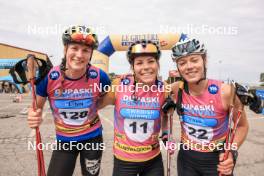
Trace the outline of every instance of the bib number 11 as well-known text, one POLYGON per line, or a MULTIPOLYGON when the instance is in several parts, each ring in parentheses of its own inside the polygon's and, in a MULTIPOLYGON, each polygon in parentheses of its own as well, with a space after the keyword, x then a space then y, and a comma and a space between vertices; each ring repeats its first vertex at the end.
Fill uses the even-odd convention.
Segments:
MULTIPOLYGON (((147 133, 147 127, 148 123, 146 121, 145 123, 138 125, 140 126, 138 127, 143 129, 143 133, 147 133)), ((137 122, 133 122, 128 126, 132 127, 132 132, 135 133, 136 133, 137 129, 137 122)))
POLYGON ((129 119, 124 119, 124 130, 127 136, 128 137, 132 140, 138 142, 142 142, 150 138, 153 133, 154 129, 154 120, 145 120, 139 119, 141 120, 129 119))

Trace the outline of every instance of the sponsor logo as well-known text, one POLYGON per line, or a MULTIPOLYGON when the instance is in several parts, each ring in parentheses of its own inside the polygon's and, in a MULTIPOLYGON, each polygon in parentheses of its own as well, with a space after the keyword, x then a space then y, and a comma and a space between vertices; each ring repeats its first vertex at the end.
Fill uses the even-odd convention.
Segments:
POLYGON ((211 84, 208 88, 209 93, 212 94, 216 94, 218 92, 219 88, 217 85, 213 84, 211 84))
POLYGON ((122 84, 124 85, 128 85, 130 83, 130 79, 126 78, 124 79, 122 79, 122 84))
POLYGON ((101 160, 93 160, 85 159, 86 170, 92 175, 96 175, 99 171, 100 167, 100 163, 99 161, 101 160))
POLYGON ((95 70, 89 70, 89 77, 93 79, 96 79, 98 76, 98 72, 95 70))
POLYGON ((60 74, 58 71, 52 71, 49 76, 50 79, 53 80, 57 80, 59 78, 60 74))

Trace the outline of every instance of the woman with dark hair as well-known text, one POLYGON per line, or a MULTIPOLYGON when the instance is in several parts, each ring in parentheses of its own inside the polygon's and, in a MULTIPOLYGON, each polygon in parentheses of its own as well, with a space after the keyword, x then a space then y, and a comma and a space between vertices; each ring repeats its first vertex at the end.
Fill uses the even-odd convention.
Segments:
POLYGON ((97 48, 98 44, 97 36, 88 28, 84 26, 74 26, 69 28, 63 33, 62 38, 64 46, 64 56, 61 65, 53 67, 48 74, 37 86, 37 99, 38 109, 35 113, 32 109, 29 110, 28 119, 28 123, 31 128, 36 128, 42 123, 42 111, 47 97, 53 114, 56 131, 57 144, 63 147, 53 151, 48 171, 48 176, 70 176, 74 173, 75 163, 78 155, 80 152, 80 159, 82 174, 86 176, 95 176, 99 175, 102 153, 104 148, 102 134, 102 126, 98 115, 97 100, 106 93, 94 87, 101 85, 103 86, 110 85, 110 81, 106 73, 100 69, 90 64, 93 50, 97 48), (96 148, 90 146, 100 146, 96 148))
POLYGON ((177 112, 180 118, 181 128, 181 142, 182 144, 178 155, 177 166, 179 176, 217 176, 219 173, 231 176, 237 156, 237 149, 241 146, 247 135, 248 131, 248 124, 245 112, 241 107, 243 106, 236 94, 232 85, 226 84, 218 80, 209 79, 206 77, 207 69, 207 52, 204 45, 196 39, 191 39, 184 37, 172 47, 172 58, 176 65, 182 79, 182 81, 173 84, 172 89, 175 96, 176 106, 177 112), (224 161, 224 152, 218 149, 223 149, 229 129, 228 125, 230 116, 229 117, 230 107, 241 111, 241 117, 237 127, 236 134, 234 138, 233 144, 237 144, 229 149, 227 145, 224 149, 232 150, 224 161))

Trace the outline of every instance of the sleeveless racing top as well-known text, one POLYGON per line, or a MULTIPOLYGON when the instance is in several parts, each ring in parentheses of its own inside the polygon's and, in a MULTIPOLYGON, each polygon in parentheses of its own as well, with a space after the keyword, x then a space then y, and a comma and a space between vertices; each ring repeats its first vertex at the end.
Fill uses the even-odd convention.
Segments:
POLYGON ((183 114, 180 118, 181 126, 181 141, 186 145, 193 150, 204 152, 209 152, 215 150, 217 145, 223 144, 225 140, 228 130, 228 111, 224 110, 222 103, 221 94, 221 82, 214 80, 208 80, 207 88, 202 94, 198 96, 194 96, 190 95, 183 91, 182 98, 182 106, 184 110, 183 114))
POLYGON ((165 99, 165 95, 164 91, 157 91, 165 85, 161 81, 157 81, 152 90, 146 91, 147 89, 139 88, 133 96, 133 87, 134 81, 132 76, 127 77, 121 80, 119 86, 115 91, 114 129, 115 134, 114 140, 114 144, 113 148, 115 157, 125 161, 140 162, 149 160, 157 156, 160 152, 159 139, 159 134, 161 126, 161 116, 163 115, 161 109, 165 99))

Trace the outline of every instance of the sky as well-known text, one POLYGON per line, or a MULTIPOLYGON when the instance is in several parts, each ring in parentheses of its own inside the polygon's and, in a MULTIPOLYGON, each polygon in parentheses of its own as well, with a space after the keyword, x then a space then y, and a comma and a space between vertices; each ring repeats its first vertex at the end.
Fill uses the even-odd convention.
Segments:
MULTIPOLYGON (((36 51, 43 52, 50 56, 53 63, 56 65, 60 63, 63 56, 63 47, 61 39, 62 32, 71 25, 80 24, 93 27, 94 31, 99 35, 100 42, 109 35, 114 34, 187 33, 190 37, 194 37, 204 42, 208 52, 208 77, 210 78, 226 80, 231 79, 243 83, 250 83, 257 84, 260 79, 260 73, 264 72, 264 60, 262 52, 264 51, 264 13, 262 12, 264 5, 264 1, 258 0, 224 0, 220 1, 212 0, 187 0, 183 1, 175 0, 135 0, 131 1, 125 0, 62 0, 24 0, 8 1, 0 0, 0 43, 4 43, 36 51)), ((128 72, 129 68, 125 52, 117 52, 110 57, 109 71, 119 74, 128 72)), ((165 79, 168 75, 169 70, 175 69, 176 65, 171 61, 171 51, 163 51, 160 63, 160 73, 165 79)))

